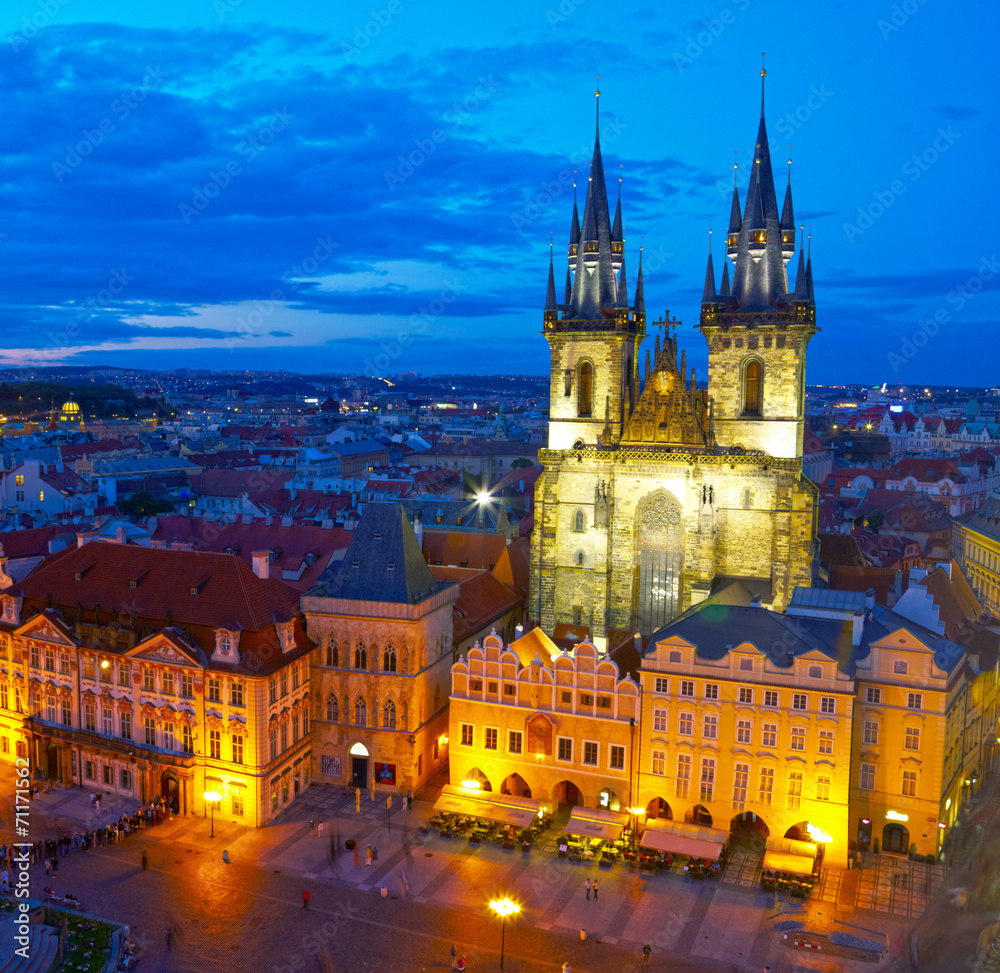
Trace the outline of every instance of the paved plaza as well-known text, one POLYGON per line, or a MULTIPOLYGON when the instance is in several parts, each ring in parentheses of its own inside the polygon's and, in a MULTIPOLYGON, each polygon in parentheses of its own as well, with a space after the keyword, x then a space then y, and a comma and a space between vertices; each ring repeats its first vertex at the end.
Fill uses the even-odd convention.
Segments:
MULTIPOLYGON (((63 857, 57 880, 46 879, 41 865, 33 866, 33 882, 78 894, 86 911, 129 923, 144 953, 142 968, 169 971, 399 971, 447 970, 450 944, 455 942, 470 971, 498 969, 501 930, 488 901, 507 894, 521 904, 522 914, 506 923, 505 971, 560 970, 564 961, 577 973, 638 970, 643 943, 652 946, 651 970, 676 973, 699 970, 760 973, 766 964, 775 972, 904 970, 910 934, 942 883, 941 869, 873 855, 859 872, 827 867, 819 891, 807 904, 761 892, 756 880, 760 856, 736 853, 720 882, 695 882, 680 873, 631 872, 621 863, 609 869, 565 861, 543 847, 524 853, 418 831, 430 815, 430 803, 417 800, 409 813, 399 797, 387 822, 384 795, 374 802, 365 794, 358 814, 352 793, 314 785, 271 827, 253 830, 217 814, 214 824, 203 818, 176 818, 112 845, 63 857), (839 956, 822 934, 850 928, 859 935, 883 934, 891 945, 890 956, 880 963, 839 956), (585 878, 599 879, 598 897, 586 899, 585 878), (166 927, 179 930, 168 953, 166 927), (148 850, 149 871, 140 869, 141 849, 148 850), (344 850, 346 839, 356 840, 360 854, 344 850), (302 909, 302 890, 311 892, 309 911, 302 909), (377 855, 370 866, 365 863, 369 843, 377 855)), ((128 809, 127 803, 93 812, 85 791, 59 788, 36 798, 32 820, 39 837, 103 823, 128 809)), ((3 825, 8 835, 10 801, 5 795, 3 825)))

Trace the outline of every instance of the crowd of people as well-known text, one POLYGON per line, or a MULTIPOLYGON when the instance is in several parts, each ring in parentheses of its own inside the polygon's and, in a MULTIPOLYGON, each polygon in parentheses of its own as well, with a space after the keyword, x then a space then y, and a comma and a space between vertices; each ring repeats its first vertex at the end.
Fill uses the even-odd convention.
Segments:
MULTIPOLYGON (((168 816, 169 809, 165 800, 161 799, 140 807, 131 814, 122 814, 116 819, 94 829, 63 834, 57 838, 47 838, 31 843, 29 851, 30 863, 44 863, 46 875, 58 875, 59 859, 68 855, 71 849, 85 852, 96 846, 108 846, 124 841, 126 837, 142 829, 158 824, 168 816)), ((8 869, 16 849, 5 842, 0 847, 0 890, 7 892, 10 888, 8 869)), ((96 793, 91 795, 91 806, 96 811, 100 811, 101 795, 96 793)))

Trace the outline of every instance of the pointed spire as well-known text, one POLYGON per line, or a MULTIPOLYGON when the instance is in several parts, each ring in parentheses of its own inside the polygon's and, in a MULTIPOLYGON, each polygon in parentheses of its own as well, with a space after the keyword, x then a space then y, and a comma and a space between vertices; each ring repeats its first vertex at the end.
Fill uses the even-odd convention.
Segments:
POLYGON ((635 296, 635 311, 643 313, 645 312, 642 260, 642 247, 640 247, 639 264, 635 296))
MULTIPOLYGON (((804 241, 800 239, 799 255, 793 299, 797 302, 803 302, 808 301, 808 294, 806 284, 805 255, 805 250, 804 241)), ((801 226, 801 233, 804 238, 805 226, 801 226)))
POLYGON ((623 243, 623 237, 621 207, 621 192, 622 178, 620 173, 618 181, 618 196, 616 212, 611 233, 611 239, 612 243, 623 243))
POLYGON ((629 308, 625 260, 623 255, 618 277, 616 306, 619 308, 629 308))
POLYGON ((794 212, 792 204, 791 177, 791 166, 792 160, 789 156, 788 163, 788 180, 786 190, 780 221, 780 226, 782 230, 791 230, 794 234, 794 212))
POLYGON ((579 244, 581 232, 577 200, 577 191, 576 174, 574 170, 574 200, 571 224, 569 243, 571 247, 575 245, 579 244))
POLYGON ((686 349, 682 349, 679 370, 682 380, 684 379, 686 370, 686 349))
POLYGON ((566 276, 564 295, 564 305, 570 305, 572 296, 572 275, 569 267, 567 267, 566 276))
POLYGON ((660 337, 658 333, 657 333, 655 341, 655 361, 659 362, 661 352, 660 341, 660 337))
POLYGON ((811 224, 808 239, 808 250, 806 266, 806 285, 807 299, 809 303, 814 304, 815 300, 813 284, 813 280, 811 260, 811 224))
POLYGON ((554 272, 553 253, 554 245, 550 241, 550 262, 547 285, 546 300, 544 310, 549 311, 553 311, 557 310, 555 283, 554 280, 554 272))
POLYGON ((712 231, 710 229, 709 234, 709 239, 710 243, 706 271, 702 303, 714 303, 716 295, 713 259, 711 248, 711 235, 712 231))
POLYGON ((742 227, 742 221, 738 187, 738 153, 734 153, 734 187, 731 208, 731 212, 726 241, 728 256, 735 261, 739 243, 739 237, 742 227))
POLYGON ((644 385, 648 385, 651 367, 650 358, 650 349, 647 347, 645 355, 645 362, 644 385))
POLYGON ((724 268, 719 292, 720 296, 730 296, 730 282, 728 266, 728 262, 724 262, 724 268))

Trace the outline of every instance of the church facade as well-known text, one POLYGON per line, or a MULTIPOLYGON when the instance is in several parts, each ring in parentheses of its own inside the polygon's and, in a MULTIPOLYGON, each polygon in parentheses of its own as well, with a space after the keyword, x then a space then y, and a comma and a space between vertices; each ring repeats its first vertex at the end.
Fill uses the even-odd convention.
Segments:
POLYGON ((726 242, 727 260, 720 281, 709 253, 699 325, 709 349, 708 388, 699 388, 678 344, 679 321, 667 315, 649 348, 640 250, 635 292, 630 301, 626 272, 620 191, 614 220, 610 215, 598 127, 582 219, 574 201, 563 300, 557 301, 554 263, 551 257, 542 331, 551 348, 549 446, 538 454, 545 473, 537 481, 529 609, 546 632, 561 622, 587 625, 598 638, 613 627, 651 634, 731 578, 744 580, 778 611, 785 607, 795 586, 811 584, 817 493, 802 471, 806 350, 816 327, 811 267, 800 247, 794 291, 785 269, 796 248, 790 179, 779 215, 765 127, 763 96, 753 168, 743 208, 735 185, 726 242))

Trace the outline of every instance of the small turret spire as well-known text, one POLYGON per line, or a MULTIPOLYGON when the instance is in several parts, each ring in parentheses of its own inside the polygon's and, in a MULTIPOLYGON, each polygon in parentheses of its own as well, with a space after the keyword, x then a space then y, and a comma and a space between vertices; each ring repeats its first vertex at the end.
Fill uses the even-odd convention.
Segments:
POLYGON ((720 296, 724 296, 728 297, 730 294, 730 282, 728 266, 728 262, 724 262, 724 268, 719 292, 720 296))
POLYGON ((572 275, 569 267, 567 267, 564 294, 564 305, 570 305, 572 297, 572 275))
POLYGON ((621 195, 622 177, 620 172, 618 183, 618 196, 616 212, 614 219, 611 235, 611 240, 612 244, 619 244, 623 243, 623 235, 621 205, 621 195))
POLYGON ((643 276, 642 263, 642 247, 640 246, 638 271, 635 298, 635 311, 645 313, 643 276))
POLYGON ((734 185, 729 226, 727 232, 727 255, 735 261, 738 250, 739 237, 742 227, 742 220, 740 203, 738 191, 738 150, 734 159, 734 185))
POLYGON ((811 223, 810 225, 810 232, 808 238, 808 250, 805 275, 806 277, 806 285, 807 299, 811 304, 815 304, 811 258, 811 223))
POLYGON ((804 302, 808 300, 808 295, 806 283, 805 256, 805 247, 801 238, 804 237, 805 228, 804 225, 799 228, 801 232, 799 250, 799 255, 793 299, 797 302, 804 302))
POLYGON ((548 277, 545 307, 544 311, 557 311, 556 295, 554 277, 554 243, 550 241, 550 263, 548 277))
POLYGON ((711 238, 712 232, 710 228, 709 233, 709 248, 704 286, 702 303, 714 303, 716 295, 714 270, 713 259, 711 248, 711 238))
POLYGON ((781 240, 782 259, 787 263, 794 252, 795 235, 794 212, 790 179, 791 175, 791 157, 789 154, 788 165, 788 181, 779 225, 781 240))

